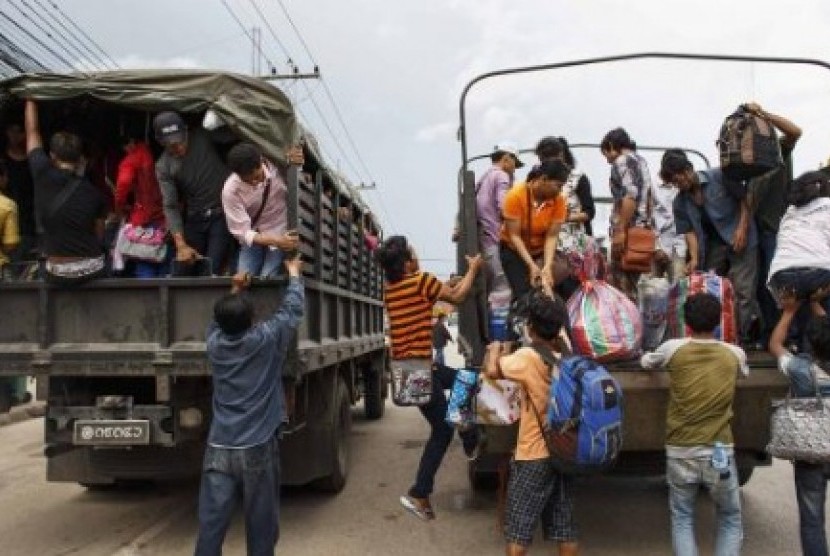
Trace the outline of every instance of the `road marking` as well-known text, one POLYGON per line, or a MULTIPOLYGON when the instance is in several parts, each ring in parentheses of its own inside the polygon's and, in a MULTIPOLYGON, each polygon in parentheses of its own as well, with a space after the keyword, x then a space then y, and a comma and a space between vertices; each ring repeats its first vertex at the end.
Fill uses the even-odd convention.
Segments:
POLYGON ((189 504, 172 512, 158 521, 127 544, 114 553, 113 556, 142 556, 142 549, 153 541, 178 519, 191 512, 195 512, 195 505, 189 504))

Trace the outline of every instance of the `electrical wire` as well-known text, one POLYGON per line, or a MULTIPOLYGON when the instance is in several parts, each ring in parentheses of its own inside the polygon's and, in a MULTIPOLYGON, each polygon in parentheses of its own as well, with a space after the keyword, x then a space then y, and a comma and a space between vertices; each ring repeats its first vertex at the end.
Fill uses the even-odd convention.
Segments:
POLYGON ((276 68, 276 66, 265 54, 261 46, 257 43, 252 35, 245 25, 227 2, 226 0, 221 0, 222 3, 231 16, 236 22, 251 42, 257 49, 259 53, 265 60, 271 68, 276 68))
MULTIPOLYGON (((333 94, 324 77, 321 75, 321 81, 327 96, 333 108, 347 139, 359 162, 370 182, 375 182, 354 141, 348 128, 345 123, 341 110, 336 102, 333 94)), ((316 68, 319 66, 302 34, 290 15, 283 1, 284 0, 276 0, 287 20, 297 36, 307 55, 316 68)))
POLYGON ((110 62, 115 69, 119 69, 120 67, 116 61, 96 42, 71 18, 64 12, 60 8, 53 0, 46 0, 52 7, 56 11, 67 21, 85 38, 87 42, 95 48, 104 58, 110 62))
POLYGON ((72 64, 59 54, 55 52, 52 48, 45 44, 28 30, 23 27, 16 21, 8 16, 4 11, 0 10, 0 16, 9 22, 20 31, 41 47, 44 51, 49 53, 50 55, 68 68, 72 69, 72 64))
MULTIPOLYGON (((29 12, 25 11, 19 4, 10 1, 8 3, 11 5, 43 35, 50 40, 54 46, 66 51, 73 50, 73 48, 67 48, 67 43, 59 41, 54 35, 31 16, 31 7, 23 0, 23 2, 28 8, 29 12)), ((61 57, 61 60, 66 62, 70 68, 74 68, 76 65, 61 57)), ((83 57, 82 55, 78 62, 82 61, 83 57)))
MULTIPOLYGON (((64 34, 73 40, 76 46, 77 51, 81 53, 81 59, 94 60, 104 69, 110 69, 108 63, 90 48, 79 38, 77 34, 70 29, 56 16, 54 11, 49 10, 49 9, 42 0, 33 0, 41 10, 40 14, 48 14, 55 25, 50 24, 50 26, 55 32, 64 34)), ((26 4, 26 0, 21 0, 26 4)))

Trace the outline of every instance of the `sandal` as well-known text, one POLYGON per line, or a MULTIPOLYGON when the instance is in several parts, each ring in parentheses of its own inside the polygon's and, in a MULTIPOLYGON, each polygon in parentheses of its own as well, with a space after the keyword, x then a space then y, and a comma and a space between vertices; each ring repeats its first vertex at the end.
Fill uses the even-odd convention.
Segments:
POLYGON ((424 521, 435 520, 435 514, 431 506, 428 498, 421 499, 406 495, 400 496, 400 503, 404 508, 415 516, 424 521))

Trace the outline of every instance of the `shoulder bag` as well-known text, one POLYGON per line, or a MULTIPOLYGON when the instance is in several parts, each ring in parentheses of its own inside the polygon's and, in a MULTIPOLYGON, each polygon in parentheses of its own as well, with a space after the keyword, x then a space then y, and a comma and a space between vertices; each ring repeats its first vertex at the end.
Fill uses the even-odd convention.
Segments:
POLYGON ((644 227, 634 225, 627 228, 626 239, 620 265, 623 271, 645 273, 651 272, 656 250, 656 234, 652 227, 652 200, 650 187, 647 192, 647 220, 644 227))
POLYGON ((811 365, 811 373, 815 390, 815 397, 804 397, 794 398, 789 395, 783 400, 774 401, 771 422, 771 439, 767 447, 767 452, 776 458, 814 463, 830 463, 830 401, 822 396, 818 383, 815 368, 811 365))

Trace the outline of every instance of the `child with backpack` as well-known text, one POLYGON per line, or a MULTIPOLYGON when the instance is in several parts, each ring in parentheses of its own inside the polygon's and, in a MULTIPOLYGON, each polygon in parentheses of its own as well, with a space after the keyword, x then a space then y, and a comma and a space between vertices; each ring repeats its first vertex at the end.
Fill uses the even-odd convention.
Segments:
MULTIPOLYGON (((506 378, 520 383, 526 395, 522 401, 520 426, 515 454, 510 466, 504 534, 507 542, 507 555, 518 556, 526 554, 531 544, 537 525, 541 519, 545 539, 559 542, 559 555, 576 555, 578 548, 574 508, 573 477, 557 472, 550 457, 539 416, 546 414, 553 375, 558 373, 558 367, 551 369, 534 348, 524 347, 510 355, 508 345, 496 342, 488 347, 485 363, 485 372, 492 378, 506 378)), ((564 303, 537 290, 530 297, 526 332, 534 344, 555 353, 562 353, 566 348, 560 336, 568 317, 564 303)))
POLYGON ((713 339, 721 318, 721 304, 715 296, 705 293, 690 295, 684 305, 686 321, 692 332, 691 338, 666 341, 654 352, 643 355, 641 363, 645 369, 665 368, 671 379, 666 433, 667 477, 672 528, 672 541, 675 555, 698 554, 694 532, 695 499, 701 486, 706 487, 715 503, 717 530, 715 555, 739 555, 742 539, 742 522, 738 479, 731 426, 736 383, 739 374, 748 375, 746 356, 741 348, 713 339))

